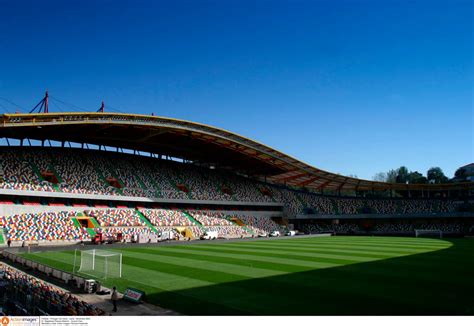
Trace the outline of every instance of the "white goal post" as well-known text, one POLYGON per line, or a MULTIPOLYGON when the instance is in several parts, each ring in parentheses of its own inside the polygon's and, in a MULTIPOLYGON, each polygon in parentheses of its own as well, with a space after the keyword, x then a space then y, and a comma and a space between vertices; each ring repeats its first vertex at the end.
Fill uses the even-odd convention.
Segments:
POLYGON ((441 230, 435 229, 437 230, 419 229, 415 229, 415 236, 417 237, 425 235, 428 236, 436 236, 440 238, 444 237, 443 236, 443 232, 441 230))
MULTIPOLYGON (((106 279, 110 277, 115 278, 121 278, 122 274, 122 254, 117 252, 95 249, 89 250, 80 251, 80 260, 78 272, 100 278, 106 279)), ((76 258, 78 250, 76 250, 74 260, 74 273, 76 266, 76 258)))

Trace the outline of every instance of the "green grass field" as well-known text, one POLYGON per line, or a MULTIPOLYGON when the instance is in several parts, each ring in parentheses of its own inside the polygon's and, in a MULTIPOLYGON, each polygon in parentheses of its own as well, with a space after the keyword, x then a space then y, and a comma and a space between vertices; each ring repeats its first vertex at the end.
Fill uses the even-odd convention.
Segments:
MULTIPOLYGON (((120 250, 123 254, 123 278, 103 281, 107 285, 117 285, 120 291, 130 286, 147 292, 147 301, 189 315, 413 315, 424 314, 435 315, 474 315, 474 239, 445 239, 370 237, 337 237, 301 238, 284 238, 275 240, 220 243, 200 243, 190 245, 135 247, 120 250)), ((25 254, 28 258, 68 271, 72 271, 74 251, 25 254)))

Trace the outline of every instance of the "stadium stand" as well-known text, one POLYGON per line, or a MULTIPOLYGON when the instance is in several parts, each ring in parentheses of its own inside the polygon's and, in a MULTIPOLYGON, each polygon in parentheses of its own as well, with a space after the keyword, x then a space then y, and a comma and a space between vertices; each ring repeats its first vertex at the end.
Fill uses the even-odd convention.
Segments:
POLYGON ((71 218, 75 216, 75 213, 67 212, 47 212, 49 213, 31 214, 23 214, 4 217, 1 217, 0 225, 3 225, 7 232, 7 237, 13 241, 44 241, 61 240, 76 241, 91 240, 85 229, 75 225, 71 218))
POLYGON ((139 211, 146 216, 154 226, 190 226, 195 225, 182 211, 178 210, 154 209, 142 209, 139 211))
POLYGON ((358 214, 362 212, 384 214, 409 214, 456 211, 458 204, 451 200, 429 199, 376 199, 329 197, 268 185, 264 187, 269 191, 265 195, 260 184, 239 176, 183 164, 142 157, 106 152, 82 151, 71 149, 47 149, 30 148, 26 149, 7 149, 0 154, 0 165, 5 176, 0 182, 0 189, 7 189, 121 196, 144 197, 153 197, 171 199, 187 199, 221 201, 235 201, 257 203, 279 202, 284 204, 292 214, 302 214, 306 208, 317 214, 358 214), (53 174, 59 183, 55 184, 42 178, 43 173, 53 174))
POLYGON ((101 227, 125 227, 140 226, 144 226, 145 224, 141 219, 136 210, 132 209, 108 209, 106 210, 86 210, 85 214, 96 219, 99 223, 101 227))
POLYGON ((104 311, 75 297, 69 293, 62 290, 35 277, 4 264, 0 262, 0 269, 3 273, 2 280, 4 283, 0 290, 0 299, 8 315, 43 315, 47 314, 52 315, 63 315, 94 316, 105 315, 104 311))

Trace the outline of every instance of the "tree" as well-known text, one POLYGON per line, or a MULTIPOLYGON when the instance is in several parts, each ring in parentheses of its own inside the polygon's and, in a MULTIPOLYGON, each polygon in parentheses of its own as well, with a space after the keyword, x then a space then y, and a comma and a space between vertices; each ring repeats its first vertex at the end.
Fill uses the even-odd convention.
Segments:
POLYGON ((386 182, 393 183, 397 182, 396 181, 396 178, 398 174, 397 170, 391 169, 393 170, 389 170, 386 175, 386 182))
POLYGON ((408 181, 408 177, 409 173, 407 168, 405 166, 401 166, 397 171, 396 182, 399 183, 405 183, 408 181))
POLYGON ((387 174, 383 172, 378 172, 380 173, 376 173, 373 178, 374 181, 383 182, 385 182, 387 179, 387 174))
POLYGON ((417 171, 413 171, 415 172, 410 172, 408 175, 408 182, 412 184, 424 184, 428 182, 427 178, 417 171))
POLYGON ((441 168, 437 167, 431 167, 427 172, 427 180, 431 183, 439 184, 443 183, 447 183, 449 179, 445 176, 441 168))

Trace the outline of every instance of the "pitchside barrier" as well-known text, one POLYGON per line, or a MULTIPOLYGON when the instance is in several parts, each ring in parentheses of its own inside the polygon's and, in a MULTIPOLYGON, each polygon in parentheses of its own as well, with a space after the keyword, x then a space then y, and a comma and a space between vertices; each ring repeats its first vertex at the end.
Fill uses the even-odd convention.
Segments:
POLYGON ((49 277, 53 277, 64 282, 65 284, 69 284, 73 283, 77 288, 85 291, 84 287, 86 279, 80 276, 74 275, 70 273, 59 270, 39 263, 17 255, 13 253, 3 250, 2 254, 4 258, 9 260, 14 263, 20 264, 34 271, 37 271, 47 275, 49 277))

